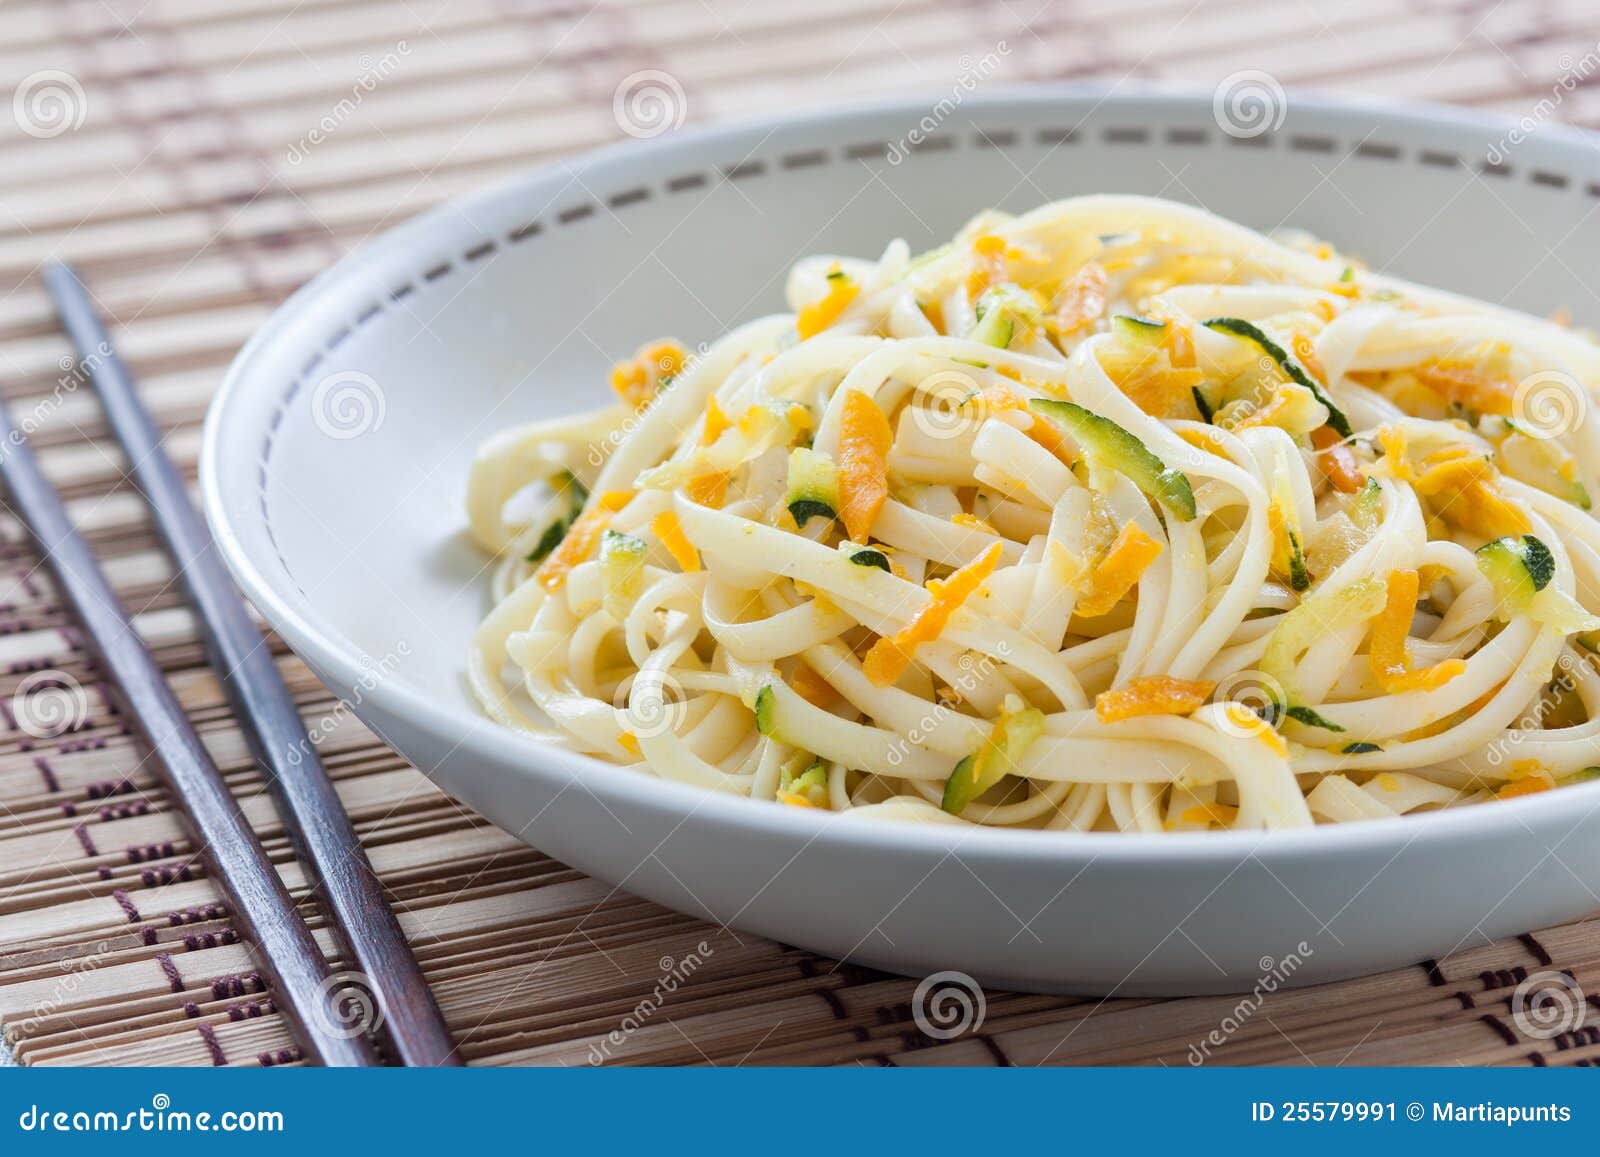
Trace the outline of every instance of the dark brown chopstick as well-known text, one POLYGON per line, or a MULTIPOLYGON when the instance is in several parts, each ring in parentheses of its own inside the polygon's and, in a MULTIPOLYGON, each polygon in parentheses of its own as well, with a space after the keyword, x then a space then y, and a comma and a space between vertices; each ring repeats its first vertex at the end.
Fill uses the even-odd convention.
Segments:
POLYGON ((383 893, 383 889, 308 735, 261 632, 256 628, 221 561, 208 527, 191 503, 183 479, 162 446, 161 435, 138 396, 132 376, 117 355, 80 279, 68 265, 52 264, 44 274, 64 326, 96 388, 110 424, 131 461, 134 481, 152 512, 199 619, 210 662, 222 677, 229 701, 251 743, 317 899, 341 943, 346 958, 362 975, 377 1008, 378 1030, 397 1061, 408 1066, 460 1065, 441 1013, 383 893))
POLYGON ((326 1065, 368 1066, 380 1063, 369 1041, 344 1035, 323 1004, 331 975, 319 947, 156 663, 136 631, 85 542, 68 517, 59 495, 43 476, 25 438, 0 403, 0 472, 9 493, 10 505, 29 530, 60 591, 75 612, 101 668, 124 699, 171 798, 185 809, 193 845, 227 896, 230 910, 257 953, 262 967, 309 1060, 326 1065))

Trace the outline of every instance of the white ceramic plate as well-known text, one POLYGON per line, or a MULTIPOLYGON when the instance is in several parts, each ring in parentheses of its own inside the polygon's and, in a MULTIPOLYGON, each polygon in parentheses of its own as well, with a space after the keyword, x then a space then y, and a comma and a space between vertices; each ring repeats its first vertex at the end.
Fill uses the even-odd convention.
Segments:
POLYGON ((1474 943, 1571 918, 1600 905, 1600 785, 1437 815, 1279 834, 1073 835, 875 824, 712 795, 536 745, 480 719, 462 687, 463 652, 486 603, 486 566, 463 535, 463 481, 476 444, 505 425, 603 403, 608 361, 665 332, 693 344, 776 308, 789 262, 818 250, 874 257, 896 235, 917 250, 943 240, 980 207, 1022 210, 1070 194, 1121 190, 1194 201, 1261 229, 1296 223, 1402 276, 1543 312, 1568 304, 1593 324, 1600 307, 1581 274, 1600 250, 1600 155, 1586 139, 1552 134, 1509 147, 1501 127, 1441 111, 1397 112, 1292 99, 1280 124, 1248 137, 1223 131, 1206 98, 1035 91, 959 104, 918 152, 889 163, 931 110, 909 103, 636 142, 537 172, 421 217, 362 250, 297 294, 238 357, 209 417, 201 472, 207 512, 234 575, 272 624, 363 719, 448 792, 531 844, 601 879, 686 912, 850 960, 912 974, 955 968, 997 986, 1099 993, 1170 994, 1249 989, 1266 973, 1300 984, 1413 963, 1474 943), (1509 152, 1502 172, 1481 167, 1492 148, 1509 152))

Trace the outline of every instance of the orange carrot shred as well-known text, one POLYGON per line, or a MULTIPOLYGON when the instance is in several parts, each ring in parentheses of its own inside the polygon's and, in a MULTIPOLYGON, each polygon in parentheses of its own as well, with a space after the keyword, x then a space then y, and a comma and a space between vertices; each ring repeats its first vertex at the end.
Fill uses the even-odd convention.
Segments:
POLYGON ((1415 480, 1415 489, 1420 496, 1436 500, 1441 513, 1467 530, 1487 538, 1529 533, 1531 525, 1526 515, 1502 495, 1497 484, 1498 472, 1492 464, 1480 457, 1456 457, 1434 466, 1415 480))
POLYGON ((699 505, 715 508, 721 507, 728 480, 728 475, 720 472, 714 472, 693 477, 686 483, 685 491, 690 500, 699 505))
POLYGON ((1215 688, 1214 681, 1190 680, 1161 675, 1134 679, 1123 686, 1096 695, 1095 710, 1100 721, 1109 723, 1146 715, 1187 715, 1205 704, 1215 688))
POLYGON ((1097 263, 1088 262, 1064 284, 1059 295, 1060 302, 1053 316, 1054 328, 1062 335, 1070 334, 1096 320, 1105 312, 1107 298, 1108 280, 1106 269, 1097 263))
POLYGON ((677 340, 663 339, 640 348, 632 359, 615 363, 610 374, 610 384, 621 399, 639 409, 648 403, 667 380, 680 373, 687 360, 687 350, 677 340))
POLYGON ((1196 368, 1197 360, 1191 335, 1186 325, 1176 320, 1170 320, 1167 325, 1164 337, 1164 344, 1170 364, 1177 369, 1196 368))
POLYGON ((1544 792, 1552 789, 1552 784, 1540 777, 1530 776, 1506 784, 1496 792, 1496 798, 1504 800, 1544 792))
POLYGON ((1388 693, 1436 689, 1466 671, 1466 663, 1459 659, 1451 659, 1426 668, 1411 670, 1406 645, 1415 611, 1420 579, 1416 571, 1401 570, 1390 573, 1387 580, 1387 601, 1384 609, 1373 622, 1369 650, 1369 668, 1381 688, 1388 693))
POLYGON ((1184 823, 1199 824, 1209 824, 1214 823, 1222 827, 1229 827, 1237 820, 1238 808, 1233 806, 1213 803, 1193 806, 1181 813, 1180 818, 1184 823))
POLYGON ((591 508, 575 520, 560 543, 535 572, 542 585, 548 590, 553 592, 561 587, 572 569, 587 558, 616 513, 630 502, 634 496, 632 491, 616 491, 602 495, 591 508))
POLYGON ((1006 280, 1007 268, 1005 258, 1008 246, 1004 238, 989 233, 976 238, 973 243, 975 262, 966 282, 969 297, 975 301, 988 287, 1006 280))
POLYGON ((802 307, 797 316, 797 329, 802 340, 810 338, 831 326, 859 294, 860 288, 855 281, 847 277, 834 277, 829 280, 829 292, 820 300, 802 307))
POLYGON ((896 681, 908 667, 915 647, 920 643, 937 639, 953 614, 984 582, 994 571, 1002 555, 1001 543, 993 543, 975 559, 942 580, 932 579, 924 585, 930 597, 914 615, 906 626, 892 635, 882 637, 875 641, 863 661, 864 672, 875 685, 886 686, 896 681))
POLYGON ((711 395, 707 400, 703 433, 701 439, 701 445, 708 446, 715 442, 722 432, 731 427, 733 423, 721 408, 715 396, 711 395))
POLYGON ((871 397, 852 389, 845 398, 841 417, 838 452, 840 515, 852 540, 865 544, 872 527, 888 496, 887 473, 887 456, 894 438, 887 419, 871 397))
POLYGON ((1472 362, 1441 360, 1417 366, 1415 377, 1424 386, 1447 401, 1475 412, 1498 415, 1512 414, 1517 384, 1491 368, 1472 362))
POLYGON ((808 664, 802 661, 797 664, 791 683, 793 690, 803 699, 815 706, 825 708, 829 706, 839 698, 837 691, 808 664))
POLYGON ((1344 493, 1356 493, 1364 485, 1365 479, 1358 466, 1354 453, 1335 430, 1328 426, 1323 426, 1312 433, 1311 442, 1318 451, 1318 464, 1337 490, 1344 493))
POLYGON ((1081 617, 1097 617, 1105 614, 1118 604, 1163 549, 1162 544, 1151 538, 1137 523, 1129 522, 1124 525, 1111 547, 1095 568, 1091 580, 1091 589, 1079 599, 1075 612, 1081 617))
POLYGON ((684 533, 675 512, 668 510, 658 515, 650 522, 650 529, 685 573, 700 571, 699 553, 684 533))
MULTIPOLYGON (((996 413, 1011 411, 1027 415, 1030 424, 1024 432, 1028 438, 1070 466, 1075 462, 1075 455, 1068 450, 1064 431, 1054 423, 1032 413, 1025 400, 1005 386, 990 386, 965 401, 962 408, 969 406, 976 408, 980 420, 996 413)), ((1021 381, 1020 375, 1013 371, 1007 372, 1008 367, 999 367, 1002 375, 1021 381)))

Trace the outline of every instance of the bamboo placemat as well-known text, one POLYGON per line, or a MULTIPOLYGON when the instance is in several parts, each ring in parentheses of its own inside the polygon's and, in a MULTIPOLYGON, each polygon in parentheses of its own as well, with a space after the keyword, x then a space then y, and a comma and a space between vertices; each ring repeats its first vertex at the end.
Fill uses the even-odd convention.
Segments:
MULTIPOLYGON (((89 389, 79 390, 35 269, 48 255, 74 259, 107 310, 178 462, 193 471, 204 407, 230 355, 290 291, 351 246, 421 209, 534 162, 621 137, 612 101, 621 79, 644 69, 669 73, 694 121, 893 93, 945 94, 978 52, 1006 43, 985 83, 1096 78, 1212 86, 1239 70, 1266 68, 1284 85, 1469 103, 1522 117, 1552 95, 1556 118, 1600 122, 1600 89, 1562 82, 1599 67, 1591 0, 1348 0, 1327 6, 1264 0, 1092 0, 1052 5, 1036 0, 812 0, 803 6, 743 0, 473 0, 10 0, 0 12, 0 79, 16 86, 11 117, 0 122, 0 383, 124 597, 293 890, 302 879, 89 389)), ((1212 1058, 1231 1064, 1585 1064, 1600 1058, 1600 1024, 1546 1038, 1510 1011, 1520 986, 1569 982, 1600 995, 1600 926, 1586 920, 1358 981, 1249 999, 1091 1000, 988 993, 981 1027, 946 1041, 920 1031, 912 983, 701 923, 617 892, 526 848, 445 797, 345 713, 297 660, 282 652, 279 662, 308 719, 328 734, 321 751, 471 1063, 1188 1064, 1215 1031, 1212 1058)), ((91 664, 15 519, 0 513, 0 1020, 21 1064, 293 1064, 300 1056, 91 664), (59 705, 76 724, 68 734, 40 739, 39 702, 59 705)))

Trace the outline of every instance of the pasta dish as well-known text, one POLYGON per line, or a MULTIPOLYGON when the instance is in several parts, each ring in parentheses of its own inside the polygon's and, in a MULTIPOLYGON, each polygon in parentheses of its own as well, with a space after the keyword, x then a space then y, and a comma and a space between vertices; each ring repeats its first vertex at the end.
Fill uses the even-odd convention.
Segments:
POLYGON ((1384 277, 1304 235, 1260 235, 1197 209, 1138 196, 1087 196, 1016 216, 984 212, 947 244, 916 256, 897 240, 877 260, 807 257, 788 276, 789 313, 750 322, 697 351, 663 339, 613 368, 611 405, 502 432, 481 448, 469 477, 469 521, 475 541, 497 557, 492 607, 469 648, 468 682, 486 714, 539 740, 668 779, 787 806, 922 822, 1129 832, 1280 828, 1398 816, 1563 788, 1600 775, 1600 522, 1600 430, 1589 416, 1600 345, 1565 325, 1384 277))

